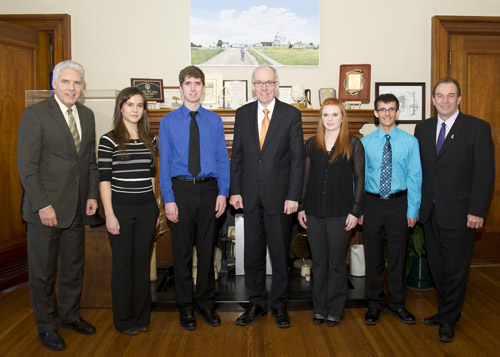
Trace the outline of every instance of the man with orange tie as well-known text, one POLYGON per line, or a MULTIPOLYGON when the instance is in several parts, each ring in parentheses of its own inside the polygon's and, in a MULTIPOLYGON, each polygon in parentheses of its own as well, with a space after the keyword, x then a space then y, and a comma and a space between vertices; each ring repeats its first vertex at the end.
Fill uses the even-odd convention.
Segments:
POLYGON ((236 209, 244 209, 245 222, 244 227, 244 261, 246 284, 249 294, 250 306, 235 322, 240 326, 250 325, 259 317, 267 313, 268 299, 278 327, 290 327, 290 319, 286 309, 288 294, 288 274, 289 242, 292 214, 297 211, 302 189, 304 166, 304 155, 301 113, 295 108, 276 99, 275 94, 279 87, 278 73, 272 66, 261 65, 252 72, 252 88, 256 93, 257 101, 243 106, 236 111, 231 166, 230 204, 236 209), (272 265, 273 276, 272 287, 268 298, 265 281, 266 277, 266 248, 268 248, 272 265))

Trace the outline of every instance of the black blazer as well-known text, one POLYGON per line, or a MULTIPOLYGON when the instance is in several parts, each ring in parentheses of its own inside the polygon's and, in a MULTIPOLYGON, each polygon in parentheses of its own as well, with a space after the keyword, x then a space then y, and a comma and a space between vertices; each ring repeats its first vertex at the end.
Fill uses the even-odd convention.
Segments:
POLYGON ((98 199, 98 178, 95 151, 95 121, 93 112, 88 108, 76 102, 82 132, 80 150, 77 154, 73 138, 66 121, 53 95, 48 99, 35 104, 25 109, 21 119, 18 134, 17 162, 20 178, 25 191, 23 210, 24 219, 29 223, 41 224, 38 211, 43 208, 52 205, 55 210, 59 228, 66 228, 70 226, 75 216, 78 198, 85 213, 87 199, 98 199))
POLYGON ((422 199, 420 211, 420 221, 425 223, 428 218, 434 200, 435 210, 439 225, 445 229, 466 230, 467 214, 486 218, 493 188, 495 179, 494 149, 490 126, 487 122, 460 112, 445 140, 438 155, 436 155, 436 135, 437 117, 433 117, 418 124, 415 129, 415 135, 419 142, 423 174, 422 191, 422 199))
POLYGON ((231 163, 231 195, 242 195, 244 208, 247 212, 254 208, 257 199, 260 195, 266 213, 273 215, 283 213, 285 200, 300 201, 301 197, 304 169, 304 150, 301 111, 276 99, 275 105, 267 134, 262 150, 260 150, 257 117, 258 102, 252 102, 241 107, 236 111, 231 163))

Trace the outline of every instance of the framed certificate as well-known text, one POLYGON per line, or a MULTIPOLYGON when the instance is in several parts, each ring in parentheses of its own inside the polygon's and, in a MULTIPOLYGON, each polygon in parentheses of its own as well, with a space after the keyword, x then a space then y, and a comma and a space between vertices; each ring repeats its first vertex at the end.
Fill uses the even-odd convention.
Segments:
POLYGON ((248 99, 248 87, 247 80, 223 80, 223 95, 222 106, 225 108, 232 108, 236 109, 246 103, 248 99))
POLYGON ((292 98, 291 93, 292 87, 290 86, 280 86, 278 92, 278 96, 279 100, 286 103, 291 104, 295 102, 292 98))
POLYGON ((339 88, 339 99, 344 102, 357 102, 368 103, 370 99, 371 64, 361 64, 359 65, 340 65, 339 88))
POLYGON ((163 81, 162 79, 151 79, 131 78, 131 86, 137 87, 143 91, 148 101, 164 102, 163 81))
POLYGON ((211 108, 216 108, 217 106, 217 80, 215 79, 206 79, 205 82, 205 88, 204 93, 201 99, 201 104, 206 107, 211 108))

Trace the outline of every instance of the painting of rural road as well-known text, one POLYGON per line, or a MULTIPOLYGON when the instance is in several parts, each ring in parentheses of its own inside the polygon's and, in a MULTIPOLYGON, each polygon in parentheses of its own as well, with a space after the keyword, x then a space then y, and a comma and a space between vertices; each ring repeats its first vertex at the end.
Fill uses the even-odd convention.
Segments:
POLYGON ((319 66, 319 40, 320 36, 319 15, 319 0, 300 1, 294 0, 265 0, 259 1, 242 0, 231 2, 220 0, 191 0, 191 63, 195 65, 230 66, 238 66, 268 64, 276 66, 319 66))

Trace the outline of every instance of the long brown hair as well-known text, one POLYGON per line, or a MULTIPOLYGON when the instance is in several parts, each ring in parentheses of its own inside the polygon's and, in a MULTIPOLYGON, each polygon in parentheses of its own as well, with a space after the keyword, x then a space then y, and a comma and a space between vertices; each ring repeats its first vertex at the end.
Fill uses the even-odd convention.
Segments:
POLYGON ((323 109, 325 106, 332 105, 337 106, 341 110, 342 120, 339 134, 334 145, 334 153, 330 161, 333 162, 340 156, 345 156, 349 161, 351 154, 351 143, 348 126, 347 115, 346 110, 341 101, 335 98, 328 98, 323 101, 320 111, 320 116, 317 127, 316 138, 316 143, 317 147, 323 150, 326 156, 330 155, 326 147, 324 126, 322 120, 323 109))
MULTIPOLYGON (((142 117, 137 124, 138 130, 138 135, 140 140, 148 149, 150 151, 153 162, 155 161, 156 157, 155 149, 154 149, 150 132, 150 126, 147 108, 147 100, 143 92, 138 87, 128 87, 121 90, 116 99, 113 121, 113 127, 115 132, 116 138, 115 138, 118 144, 118 150, 126 152, 126 144, 131 138, 127 129, 123 121, 123 118, 121 110, 122 106, 132 97, 136 95, 142 95, 144 109, 142 117)), ((127 155, 123 155, 123 159, 127 158, 127 155)))

